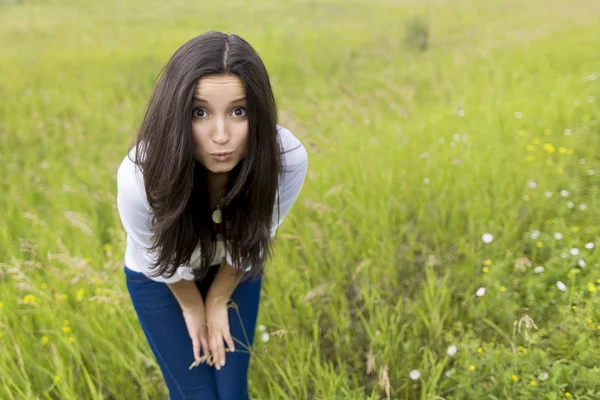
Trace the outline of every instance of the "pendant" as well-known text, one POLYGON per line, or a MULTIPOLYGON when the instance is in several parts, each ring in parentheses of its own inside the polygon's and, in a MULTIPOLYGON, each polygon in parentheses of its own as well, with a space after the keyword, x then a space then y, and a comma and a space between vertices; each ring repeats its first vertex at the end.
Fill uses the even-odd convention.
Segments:
POLYGON ((221 210, 217 208, 213 213, 212 216, 212 220, 216 223, 221 223, 222 221, 222 215, 221 210))

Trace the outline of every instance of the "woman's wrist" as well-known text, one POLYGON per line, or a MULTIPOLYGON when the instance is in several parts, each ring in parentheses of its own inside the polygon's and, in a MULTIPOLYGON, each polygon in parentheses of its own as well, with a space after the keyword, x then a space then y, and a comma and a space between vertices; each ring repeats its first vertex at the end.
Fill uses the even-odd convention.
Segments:
POLYGON ((168 284, 167 285, 178 302, 181 308, 183 313, 191 313, 199 307, 204 307, 204 302, 201 294, 194 280, 181 280, 177 282, 168 284))

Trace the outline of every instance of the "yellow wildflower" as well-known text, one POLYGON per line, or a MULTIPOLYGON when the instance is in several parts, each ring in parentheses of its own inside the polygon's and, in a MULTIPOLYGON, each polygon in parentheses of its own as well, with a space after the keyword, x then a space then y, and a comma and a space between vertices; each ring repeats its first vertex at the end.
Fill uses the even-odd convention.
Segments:
POLYGON ((571 394, 569 392, 565 392, 565 397, 571 397, 571 394))
POLYGON ((483 350, 480 346, 477 350, 478 353, 483 353, 483 350))
POLYGON ((511 379, 515 382, 519 379, 518 378, 516 375, 512 375, 511 379))
POLYGON ((486 267, 485 267, 481 270, 485 273, 489 272, 489 269, 486 267))
POLYGON ((533 380, 529 383, 533 386, 536 386, 537 384, 538 383, 534 380, 533 380))
POLYGON ((68 338, 68 341, 71 343, 75 342, 74 336, 73 338, 72 336, 68 338))
POLYGON ((54 382, 57 383, 61 380, 61 377, 59 376, 55 376, 54 378, 54 382))
POLYGON ((504 288, 503 286, 499 288, 500 292, 505 292, 506 288, 505 290, 505 286, 504 288))
POLYGON ((577 309, 577 306, 574 305, 573 307, 572 305, 572 309, 575 310, 577 309))
POLYGON ((545 143, 543 146, 544 150, 551 154, 555 152, 555 149, 553 145, 549 143, 545 143))
POLYGON ((36 297, 32 295, 27 295, 23 298, 23 302, 26 304, 35 304, 36 302, 36 297))
POLYGON ((568 149, 565 147, 560 147, 559 149, 559 153, 563 154, 567 153, 568 149))
POLYGON ((483 264, 487 266, 491 265, 492 263, 493 262, 489 259, 487 259, 483 261, 483 264))
POLYGON ((591 324, 593 322, 591 318, 589 318, 588 317, 587 322, 591 324))
POLYGON ((83 298, 85 291, 84 289, 77 290, 75 294, 78 301, 81 301, 83 298))
POLYGON ((539 241, 536 243, 537 247, 541 248, 542 246, 543 248, 543 242, 539 241))
POLYGON ((41 339, 41 343, 44 345, 48 343, 49 342, 49 338, 47 336, 43 336, 41 339))
POLYGON ((572 228, 573 233, 574 232, 577 232, 581 229, 579 227, 575 226, 572 228))
POLYGON ((71 328, 67 326, 64 326, 62 329, 64 333, 68 333, 71 332, 71 328))
POLYGON ((0 302, 0 308, 1 310, 4 306, 4 304, 1 300, 0 302))
POLYGON ((545 135, 547 136, 551 134, 551 130, 550 129, 546 129, 544 132, 545 135))
POLYGON ((593 282, 588 282, 588 288, 589 292, 594 293, 597 291, 596 287, 593 282))
POLYGON ((472 372, 473 371, 477 368, 473 365, 470 365, 469 368, 472 372))
POLYGON ((518 350, 520 351, 524 351, 526 349, 522 346, 518 346, 518 350))

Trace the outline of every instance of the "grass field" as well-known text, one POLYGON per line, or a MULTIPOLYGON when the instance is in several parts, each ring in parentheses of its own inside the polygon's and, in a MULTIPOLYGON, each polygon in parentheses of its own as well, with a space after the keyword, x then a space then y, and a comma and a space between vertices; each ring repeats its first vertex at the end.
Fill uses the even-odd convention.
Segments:
POLYGON ((174 51, 192 36, 214 29, 240 34, 257 48, 270 72, 280 111, 280 122, 305 142, 311 165, 301 196, 280 229, 273 261, 263 288, 257 333, 250 373, 251 399, 600 399, 600 126, 600 2, 594 0, 564 1, 553 0, 319 1, 30 1, 0 1, 0 379, 0 399, 163 399, 168 396, 160 372, 146 343, 127 294, 122 273, 125 238, 116 209, 116 170, 137 128, 157 74, 174 51), (406 39, 405 20, 427 18, 431 38, 426 52, 413 48, 406 39))

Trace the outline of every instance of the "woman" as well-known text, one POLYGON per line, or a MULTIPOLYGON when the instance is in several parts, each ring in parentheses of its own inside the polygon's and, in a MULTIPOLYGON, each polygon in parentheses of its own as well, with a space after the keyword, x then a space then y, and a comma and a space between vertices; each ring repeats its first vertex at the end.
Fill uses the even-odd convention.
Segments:
POLYGON ((209 32, 189 40, 173 54, 158 80, 136 138, 117 171, 117 207, 127 237, 124 269, 129 294, 146 339, 160 367, 172 400, 187 399, 217 400, 248 399, 247 377, 266 258, 272 255, 272 239, 278 227, 298 197, 306 175, 308 161, 306 149, 290 131, 278 125, 275 101, 265 66, 253 48, 239 36, 215 32, 209 32))

